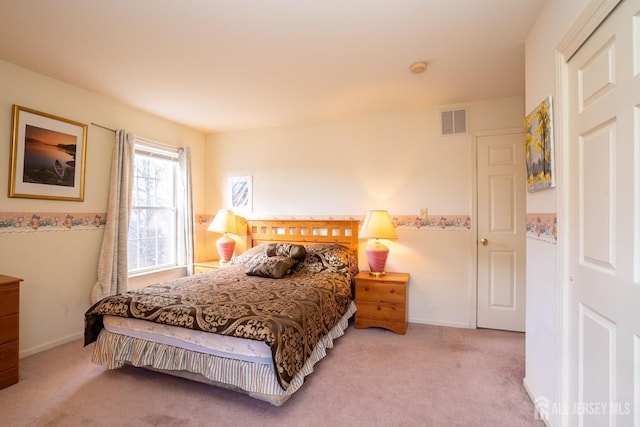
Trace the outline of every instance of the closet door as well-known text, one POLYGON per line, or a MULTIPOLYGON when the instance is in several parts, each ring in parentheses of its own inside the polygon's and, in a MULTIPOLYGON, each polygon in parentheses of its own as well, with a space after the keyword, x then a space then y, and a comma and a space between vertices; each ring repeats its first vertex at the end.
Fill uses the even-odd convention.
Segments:
POLYGON ((640 425, 639 401, 640 335, 640 136, 640 45, 638 21, 640 14, 640 0, 624 0, 612 13, 568 62, 568 127, 567 154, 568 227, 566 307, 567 331, 568 406, 564 408, 570 425, 591 426, 623 426, 640 425))

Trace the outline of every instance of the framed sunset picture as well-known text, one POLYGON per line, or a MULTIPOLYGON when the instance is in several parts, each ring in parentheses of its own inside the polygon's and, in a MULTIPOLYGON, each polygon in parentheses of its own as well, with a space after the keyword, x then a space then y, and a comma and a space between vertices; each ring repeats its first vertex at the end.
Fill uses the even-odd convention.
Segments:
POLYGON ((86 151, 87 125, 60 117, 15 105, 13 109, 11 153, 10 166, 9 197, 75 201, 83 201, 86 151))

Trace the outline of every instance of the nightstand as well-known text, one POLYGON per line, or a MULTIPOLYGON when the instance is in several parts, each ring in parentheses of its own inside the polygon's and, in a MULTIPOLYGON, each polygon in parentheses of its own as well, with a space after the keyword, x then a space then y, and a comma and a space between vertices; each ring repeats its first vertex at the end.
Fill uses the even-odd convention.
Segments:
POLYGON ((403 335, 406 333, 407 321, 407 288, 410 275, 406 273, 398 273, 388 272, 381 276, 371 276, 368 271, 361 271, 355 278, 355 300, 357 308, 355 324, 356 329, 372 327, 381 327, 403 335))
POLYGON ((219 262, 219 260, 209 260, 207 261, 195 262, 193 265, 193 273, 196 274, 207 272, 218 269, 223 268, 225 264, 219 262))

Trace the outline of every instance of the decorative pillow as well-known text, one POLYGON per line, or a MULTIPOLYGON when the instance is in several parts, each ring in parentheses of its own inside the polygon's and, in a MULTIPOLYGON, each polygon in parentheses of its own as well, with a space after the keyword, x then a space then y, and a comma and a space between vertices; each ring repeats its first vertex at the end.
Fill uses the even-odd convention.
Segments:
POLYGON ((305 245, 306 253, 306 257, 296 267, 295 271, 314 272, 320 272, 324 271, 331 272, 336 272, 342 274, 350 280, 354 278, 358 271, 357 257, 353 251, 344 246, 336 244, 328 244, 321 243, 305 245))
POLYGON ((302 260, 306 254, 306 248, 302 245, 287 243, 268 243, 266 249, 266 253, 268 257, 275 256, 281 256, 290 257, 297 260, 302 260))
POLYGON ((235 257, 231 260, 229 264, 233 265, 242 264, 247 264, 251 262, 255 259, 263 260, 267 258, 266 251, 266 244, 262 244, 249 249, 240 255, 235 257))
POLYGON ((279 279, 292 272, 292 268, 299 262, 291 257, 279 256, 275 256, 267 257, 264 259, 255 258, 250 262, 249 262, 246 270, 246 274, 252 276, 256 276, 279 279))

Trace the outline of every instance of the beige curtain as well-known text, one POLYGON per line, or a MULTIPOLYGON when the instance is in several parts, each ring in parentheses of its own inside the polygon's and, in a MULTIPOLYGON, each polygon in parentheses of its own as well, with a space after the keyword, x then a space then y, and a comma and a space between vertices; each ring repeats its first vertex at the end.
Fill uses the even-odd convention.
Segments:
POLYGON ((107 296, 127 291, 128 270, 127 261, 127 241, 130 213, 135 135, 119 129, 116 133, 116 143, 113 153, 111 171, 107 219, 98 265, 98 279, 91 292, 91 302, 94 303, 107 296))
POLYGON ((179 202, 181 205, 184 216, 185 256, 187 275, 193 275, 194 249, 194 243, 193 238, 194 232, 193 217, 192 193, 190 147, 185 147, 180 152, 178 160, 180 171, 180 184, 183 191, 177 193, 181 196, 179 202))

